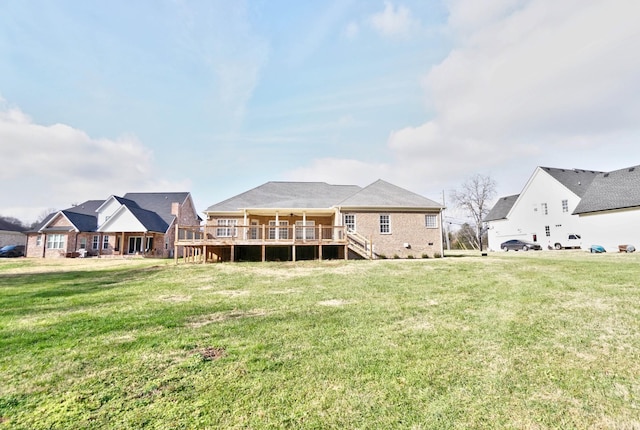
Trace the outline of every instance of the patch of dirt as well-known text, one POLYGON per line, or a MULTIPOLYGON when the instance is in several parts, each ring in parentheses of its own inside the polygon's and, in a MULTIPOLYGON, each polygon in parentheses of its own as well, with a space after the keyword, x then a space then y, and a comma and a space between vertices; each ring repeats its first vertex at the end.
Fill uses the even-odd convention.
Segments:
POLYGON ((197 349, 192 352, 195 354, 200 355, 201 359, 205 361, 213 361, 221 358, 226 355, 226 350, 221 347, 206 347, 197 349))

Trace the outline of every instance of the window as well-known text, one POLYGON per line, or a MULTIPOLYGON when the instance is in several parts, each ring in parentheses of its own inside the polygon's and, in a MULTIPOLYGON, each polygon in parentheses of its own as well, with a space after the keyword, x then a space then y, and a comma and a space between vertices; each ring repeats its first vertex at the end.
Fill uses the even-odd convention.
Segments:
POLYGON ((105 250, 109 248, 109 237, 110 236, 107 235, 103 236, 103 249, 105 249, 105 250))
POLYGON ((36 239, 36 246, 41 246, 42 244, 42 236, 43 235, 39 234, 36 239))
POLYGON ((53 234, 47 236, 47 249, 62 249, 64 245, 64 235, 60 234, 53 234))
POLYGON ((545 226, 545 233, 546 237, 550 237, 551 235, 550 230, 550 226, 545 226))
POLYGON ((93 237, 92 244, 92 248, 93 250, 97 250, 99 248, 99 244, 100 236, 98 235, 94 235, 93 237))
POLYGON ((356 226, 355 215, 353 214, 345 214, 344 217, 344 224, 346 227, 348 231, 356 231, 356 226))
POLYGON ((541 203, 541 209, 544 215, 548 215, 548 212, 547 203, 541 203))
POLYGON ((219 226, 216 230, 216 236, 221 237, 232 237, 236 236, 236 230, 235 226, 237 225, 237 219, 217 219, 217 225, 219 226))
POLYGON ((568 200, 564 199, 566 200, 562 200, 562 211, 563 213, 567 213, 568 211, 568 200))
POLYGON ((288 221, 279 221, 279 226, 283 226, 286 228, 278 228, 275 220, 270 220, 269 223, 270 226, 277 226, 275 227, 269 227, 269 239, 273 240, 282 239, 288 239, 288 221))
POLYGON ((425 226, 428 228, 437 228, 437 215, 431 214, 426 214, 425 217, 425 226))
POLYGON ((315 240, 315 220, 307 220, 305 226, 302 221, 295 221, 296 229, 296 240, 315 240))
POLYGON ((82 249, 86 249, 87 241, 86 237, 82 237, 81 239, 80 237, 80 241, 79 248, 82 249))
POLYGON ((383 234, 389 234, 390 232, 390 215, 380 215, 380 233, 383 234))

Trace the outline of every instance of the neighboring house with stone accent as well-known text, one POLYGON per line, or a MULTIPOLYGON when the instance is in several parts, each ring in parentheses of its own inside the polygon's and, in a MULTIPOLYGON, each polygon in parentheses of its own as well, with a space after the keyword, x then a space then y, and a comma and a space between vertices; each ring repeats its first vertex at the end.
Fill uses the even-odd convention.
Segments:
POLYGON ((488 249, 494 251, 500 250, 500 244, 510 239, 519 239, 540 244, 543 249, 558 248, 569 246, 580 246, 581 239, 568 239, 579 236, 585 233, 580 218, 573 213, 594 179, 603 172, 577 169, 567 169, 544 167, 537 167, 519 195, 500 197, 484 220, 488 226, 488 249))
POLYGON ((26 245, 26 236, 22 227, 7 221, 3 219, 0 219, 0 247, 8 245, 26 245))
POLYGON ((434 201, 379 179, 365 188, 354 185, 332 185, 321 182, 269 182, 211 206, 204 211, 206 223, 203 227, 180 225, 176 248, 186 248, 185 255, 196 261, 234 261, 247 260, 258 261, 275 260, 288 261, 320 259, 375 258, 387 257, 416 258, 442 256, 441 212, 444 206, 434 201))
POLYGON ((617 252, 620 245, 634 245, 635 249, 640 249, 640 194, 640 166, 634 166, 618 170, 599 174, 594 179, 573 212, 574 216, 578 216, 582 227, 584 248, 588 248, 592 245, 602 245, 608 252, 617 252))
POLYGON ((33 230, 28 232, 26 256, 47 258, 85 256, 113 256, 140 255, 154 257, 173 257, 176 224, 196 224, 200 221, 189 192, 161 193, 127 193, 123 197, 111 196, 105 200, 90 200, 67 209, 52 213, 33 230))

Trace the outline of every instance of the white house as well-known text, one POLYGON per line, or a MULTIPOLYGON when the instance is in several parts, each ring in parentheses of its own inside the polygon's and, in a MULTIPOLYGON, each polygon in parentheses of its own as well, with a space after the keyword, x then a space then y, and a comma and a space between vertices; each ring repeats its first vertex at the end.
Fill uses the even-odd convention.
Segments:
POLYGON ((500 198, 484 220, 488 226, 488 249, 495 251, 500 250, 500 244, 511 239, 519 239, 540 244, 543 249, 557 249, 582 245, 580 237, 583 233, 581 224, 582 219, 573 213, 592 182, 602 172, 574 169, 564 169, 544 167, 537 167, 520 194, 500 198))
POLYGON ((618 251, 618 246, 632 244, 636 249, 640 249, 640 166, 636 166, 597 175, 573 212, 579 219, 583 235, 582 239, 586 249, 591 245, 601 245, 609 252, 618 251))

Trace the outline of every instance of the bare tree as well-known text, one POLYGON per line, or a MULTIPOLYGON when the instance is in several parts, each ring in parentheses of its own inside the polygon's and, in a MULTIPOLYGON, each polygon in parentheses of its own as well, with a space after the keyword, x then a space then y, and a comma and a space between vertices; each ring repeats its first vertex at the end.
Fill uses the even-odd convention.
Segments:
POLYGON ((460 208, 466 211, 473 221, 475 225, 475 230, 477 234, 476 239, 481 252, 483 250, 482 241, 483 220, 489 212, 491 208, 489 205, 496 193, 496 183, 490 176, 486 176, 479 174, 475 174, 463 183, 460 190, 454 190, 451 195, 453 202, 460 208))
POLYGON ((38 216, 35 222, 32 223, 30 227, 32 228, 32 229, 36 227, 41 223, 51 214, 58 211, 57 209, 53 208, 48 208, 44 210, 38 215, 38 216))

